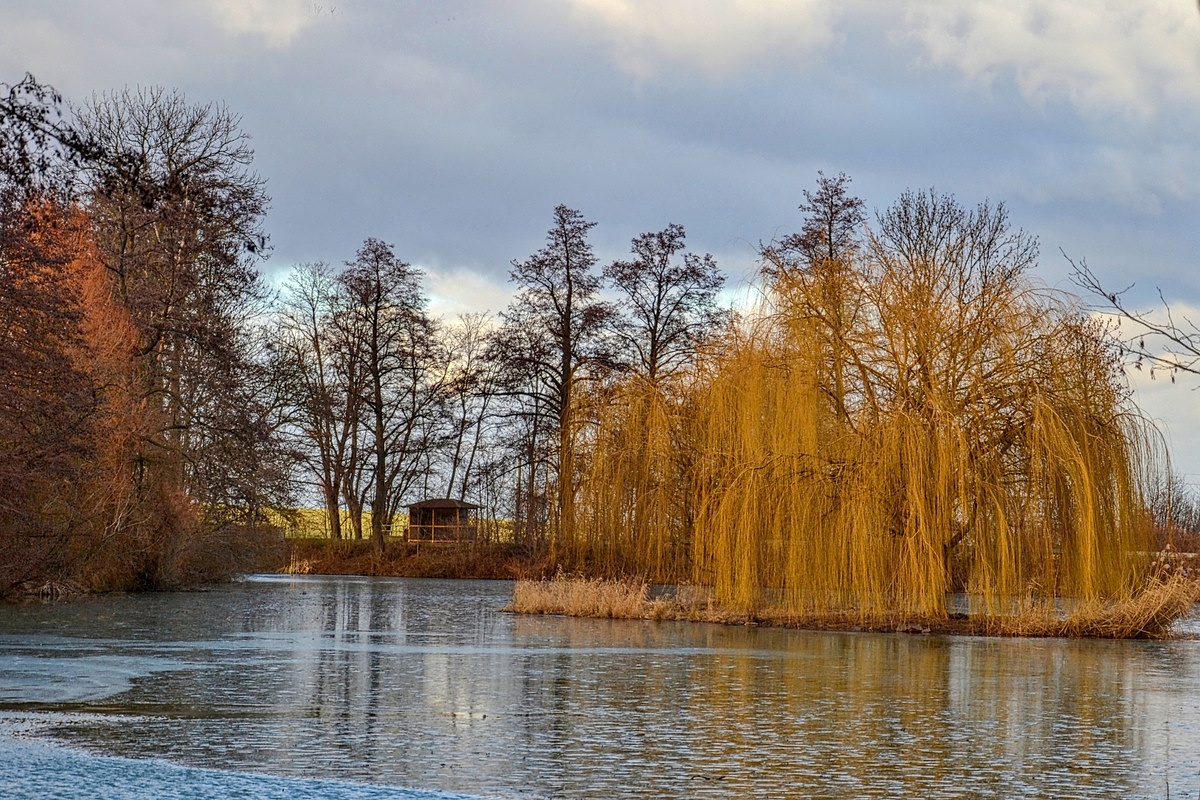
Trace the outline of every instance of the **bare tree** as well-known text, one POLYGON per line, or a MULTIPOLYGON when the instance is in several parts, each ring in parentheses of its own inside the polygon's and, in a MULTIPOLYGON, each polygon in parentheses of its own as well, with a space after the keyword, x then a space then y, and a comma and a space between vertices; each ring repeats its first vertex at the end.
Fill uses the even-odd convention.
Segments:
POLYGON ((1073 282, 1098 302, 1096 309, 1114 315, 1119 319, 1132 324, 1118 339, 1125 357, 1139 370, 1148 369, 1152 379, 1165 373, 1173 383, 1177 372, 1200 375, 1200 328, 1189 316, 1176 314, 1159 289, 1160 309, 1156 311, 1135 309, 1126 298, 1133 285, 1117 290, 1107 287, 1083 259, 1076 261, 1063 253, 1071 267, 1073 282))
POLYGON ((516 299, 503 314, 507 342, 500 347, 513 374, 524 376, 521 392, 530 402, 527 410, 545 421, 533 428, 551 432, 556 442, 557 494, 550 543, 553 558, 559 538, 570 538, 574 515, 574 453, 576 386, 589 370, 609 361, 602 345, 602 335, 613 314, 612 307, 598 299, 602 278, 595 272, 596 258, 587 236, 596 223, 586 221, 579 211, 560 205, 555 208, 545 247, 523 261, 513 261, 510 279, 518 286, 516 299))
POLYGON ((870 386, 861 366, 848 363, 854 344, 848 340, 864 305, 857 261, 864 237, 866 217, 864 200, 849 194, 850 178, 842 172, 832 179, 819 172, 816 191, 804 190, 805 202, 798 207, 805 214, 801 231, 760 247, 760 254, 766 275, 771 278, 776 292, 785 306, 823 330, 827 359, 832 369, 822 389, 843 421, 852 420, 851 408, 856 393, 850 390, 855 386, 870 386))
POLYGON ((404 495, 415 485, 422 473, 423 454, 438 442, 431 440, 429 420, 441 416, 445 397, 447 360, 438 342, 436 325, 424 310, 425 300, 420 291, 420 272, 396 257, 390 245, 373 238, 367 240, 339 278, 349 302, 347 310, 354 326, 362 334, 360 395, 363 412, 361 428, 369 439, 372 492, 372 541, 381 552, 385 546, 385 526, 389 525, 404 495))
POLYGON ((1149 488, 1146 499, 1148 510, 1154 522, 1159 548, 1188 552, 1200 552, 1200 499, 1197 495, 1196 487, 1178 473, 1166 471, 1159 481, 1154 482, 1149 488))
POLYGON ((119 298, 138 327, 144 399, 162 411, 161 427, 148 432, 137 456, 141 464, 156 463, 193 483, 192 490, 223 500, 229 487, 199 485, 205 477, 229 476, 228 468, 204 469, 205 449, 245 424, 240 434, 252 428, 260 409, 245 407, 248 398, 230 390, 245 383, 253 367, 248 351, 247 329, 263 308, 264 291, 255 265, 266 245, 261 223, 267 206, 263 182, 249 170, 253 154, 238 117, 220 104, 191 104, 177 91, 139 89, 92 97, 78 112, 79 125, 88 137, 113 156, 92 170, 89 210, 96 226, 97 242, 119 298))
POLYGON ((496 332, 491 316, 487 314, 462 314, 448 330, 448 347, 453 359, 449 387, 455 410, 452 427, 446 493, 448 497, 468 497, 475 477, 475 467, 487 430, 487 425, 500 383, 500 364, 494 356, 492 345, 496 332))
POLYGON ((137 331, 135 354, 139 400, 156 414, 147 416, 128 456, 142 496, 184 496, 216 525, 231 521, 252 522, 261 504, 285 500, 274 496, 282 486, 273 461, 262 457, 271 446, 275 399, 252 330, 265 309, 266 291, 255 266, 267 249, 262 224, 267 202, 262 180, 249 169, 254 155, 238 118, 221 104, 190 104, 180 92, 151 88, 96 95, 76 111, 81 133, 108 156, 89 166, 86 205, 93 223, 99 255, 108 271, 113 295, 127 311, 137 331))
POLYGON ((287 281, 271 338, 276 355, 281 365, 280 375, 288 401, 288 429, 295 432, 304 464, 315 479, 325 508, 328 528, 332 539, 342 539, 341 506, 349 472, 354 465, 350 457, 351 440, 358 422, 360 401, 357 383, 360 344, 338 317, 344 311, 345 301, 335 273, 326 263, 301 264, 287 281))
POLYGON ((784 249, 798 253, 810 269, 829 262, 848 262, 853 258, 861 243, 862 225, 866 220, 865 201, 848 193, 850 178, 843 172, 832 178, 819 171, 816 191, 804 190, 805 202, 798 207, 805 216, 801 231, 785 239, 782 244, 784 249))
POLYGON ((101 149, 65 118, 61 111, 62 97, 52 87, 40 83, 28 73, 15 84, 0 83, 0 194, 6 202, 31 194, 51 195, 60 200, 65 199, 75 184, 78 171, 86 164, 102 157, 101 149))
POLYGON ((694 355, 697 344, 707 337, 725 318, 717 306, 716 296, 725 280, 711 254, 684 253, 685 231, 682 225, 671 224, 661 231, 641 234, 631 241, 633 260, 612 262, 603 273, 621 294, 617 307, 625 314, 616 322, 618 340, 632 353, 638 371, 654 384, 684 368, 694 355))
POLYGON ((952 196, 931 191, 905 191, 895 203, 880 213, 867 245, 868 268, 873 272, 873 302, 884 322, 878 346, 886 351, 892 374, 875 374, 876 393, 881 389, 894 398, 910 397, 912 403, 927 407, 931 398, 947 395, 958 396, 976 377, 968 367, 994 357, 989 351, 999 340, 999 325, 1014 303, 1027 293, 1023 275, 1037 262, 1039 247, 1037 238, 1010 226, 1005 205, 984 202, 969 210, 952 196))
POLYGON ((490 357, 501 366, 498 400, 502 401, 496 415, 502 428, 497 446, 509 455, 508 469, 492 471, 513 475, 512 515, 516 528, 517 537, 530 546, 541 546, 549 520, 550 484, 556 463, 557 443, 553 435, 558 417, 548 412, 546 404, 551 390, 537 365, 550 363, 553 344, 536 326, 519 324, 520 317, 510 316, 491 344, 490 357))

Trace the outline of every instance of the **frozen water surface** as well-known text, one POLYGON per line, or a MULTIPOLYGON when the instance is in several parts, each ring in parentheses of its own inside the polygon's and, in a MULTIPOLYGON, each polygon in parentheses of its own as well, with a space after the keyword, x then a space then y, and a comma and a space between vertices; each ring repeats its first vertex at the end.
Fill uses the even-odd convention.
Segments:
MULTIPOLYGON (((261 576, 203 593, 90 598, 57 604, 0 607, 0 798, 173 798, 698 797, 1200 797, 1200 641, 1112 642, 806 632, 691 624, 512 616, 499 613, 512 588, 505 583, 424 580, 261 576)), ((1200 634, 1200 620, 1191 618, 1183 630, 1200 634)))
MULTIPOLYGON (((97 756, 28 739, 29 734, 54 721, 66 721, 47 714, 24 717, 0 714, 0 796, 7 798, 47 798, 51 800, 144 800, 225 800, 230 797, 251 800, 454 800, 462 795, 313 779, 289 778, 186 767, 155 759, 134 759, 97 756)), ((81 717, 75 723, 88 724, 81 717)))

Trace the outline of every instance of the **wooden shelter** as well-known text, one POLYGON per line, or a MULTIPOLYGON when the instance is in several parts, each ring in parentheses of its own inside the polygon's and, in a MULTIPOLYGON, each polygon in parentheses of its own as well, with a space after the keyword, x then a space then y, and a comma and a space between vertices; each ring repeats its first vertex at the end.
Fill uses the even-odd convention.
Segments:
POLYGON ((432 498, 409 505, 409 521, 407 537, 409 541, 426 542, 474 542, 477 534, 477 511, 479 506, 460 500, 448 498, 432 498))

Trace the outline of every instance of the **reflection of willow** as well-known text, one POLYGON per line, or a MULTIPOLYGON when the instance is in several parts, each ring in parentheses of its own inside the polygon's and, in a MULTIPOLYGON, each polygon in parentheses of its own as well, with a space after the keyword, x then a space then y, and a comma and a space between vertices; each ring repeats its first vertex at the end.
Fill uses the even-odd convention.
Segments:
POLYGON ((1094 643, 1055 641, 1005 641, 998 646, 984 641, 820 633, 809 635, 790 653, 764 658, 761 652, 727 653, 699 663, 687 678, 694 687, 689 713, 683 716, 701 759, 706 748, 718 748, 730 774, 725 783, 731 794, 763 793, 772 781, 790 782, 811 796, 1012 796, 1032 787, 1054 794, 1063 782, 1071 795, 1131 796, 1141 789, 1137 767, 1150 754, 1139 751, 1139 723, 1132 713, 1128 679, 1139 672, 1136 663, 1112 652, 1097 653, 1094 643), (1116 669, 1096 669, 1099 662, 1110 663, 1116 669))
POLYGON ((513 640, 538 642, 527 677, 524 713, 507 719, 528 732, 528 751, 553 753, 553 759, 529 784, 536 787, 565 772, 577 786, 588 787, 605 778, 632 779, 645 796, 1004 797, 1019 795, 1142 796, 1147 790, 1144 768, 1156 754, 1144 736, 1162 718, 1137 707, 1149 661, 1163 652, 1093 641, 959 638, 811 632, 737 626, 695 626, 571 618, 516 617, 513 640))
POLYGON ((686 386, 631 379, 607 396, 580 491, 577 551, 583 559, 662 580, 692 580, 713 585, 720 605, 748 611, 770 604, 787 613, 899 614, 933 618, 946 616, 946 593, 965 588, 986 613, 1011 613, 1070 596, 1084 601, 1129 599, 1143 585, 1148 565, 1136 556, 1151 546, 1141 493, 1147 471, 1155 467, 1154 436, 1128 399, 1119 364, 1101 329, 1048 292, 1034 292, 1019 270, 992 264, 943 264, 879 247, 871 260, 772 271, 764 310, 699 361, 686 386))

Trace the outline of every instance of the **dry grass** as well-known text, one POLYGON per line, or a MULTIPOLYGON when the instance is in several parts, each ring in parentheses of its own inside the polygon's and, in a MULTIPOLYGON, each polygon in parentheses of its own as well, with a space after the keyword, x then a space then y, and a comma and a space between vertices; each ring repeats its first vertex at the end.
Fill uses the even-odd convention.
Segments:
POLYGON ((1200 601, 1200 582, 1178 575, 1155 580, 1133 598, 1119 603, 1082 602, 1065 615, 1041 606, 1019 614, 1004 616, 908 616, 887 613, 865 614, 860 611, 824 611, 799 614, 780 608, 768 608, 752 614, 721 607, 714 602, 712 592, 705 587, 681 586, 672 597, 650 599, 648 584, 633 580, 588 578, 561 574, 550 580, 517 582, 512 601, 504 610, 509 612, 621 619, 674 620, 824 630, 874 631, 1034 637, 1107 638, 1164 638, 1170 635, 1171 625, 1200 601))
POLYGON ((1200 598, 1200 581, 1177 574, 1172 576, 1154 580, 1130 600, 1111 602, 1082 602, 1065 614, 1058 614, 1042 606, 1022 614, 988 619, 989 632, 1000 635, 1127 639, 1132 638, 1163 638, 1169 636, 1173 622, 1185 615, 1200 598))
POLYGON ((645 583, 618 579, 594 579, 561 575, 545 581, 519 581, 514 588, 513 600, 504 610, 516 613, 537 614, 550 614, 617 619, 634 619, 652 616, 653 603, 649 600, 648 587, 645 583))

